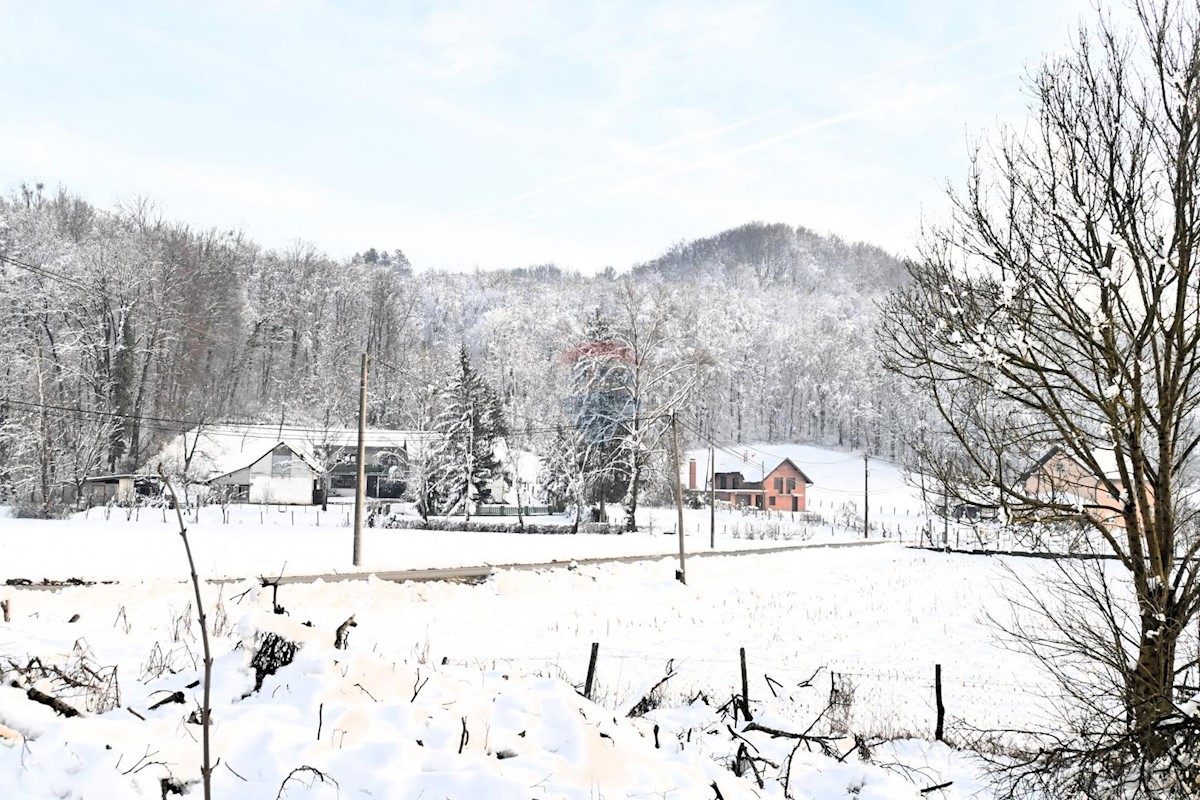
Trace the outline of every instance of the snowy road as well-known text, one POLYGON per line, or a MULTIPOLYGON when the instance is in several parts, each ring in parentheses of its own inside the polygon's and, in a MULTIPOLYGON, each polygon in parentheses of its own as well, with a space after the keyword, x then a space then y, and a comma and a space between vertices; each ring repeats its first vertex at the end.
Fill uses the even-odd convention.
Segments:
MULTIPOLYGON (((279 579, 268 579, 272 583, 286 584, 312 583, 320 579, 327 582, 368 579, 371 575, 381 580, 397 582, 452 580, 482 580, 498 570, 531 570, 538 571, 551 569, 572 568, 578 565, 591 565, 669 560, 676 564, 678 557, 661 553, 654 554, 585 558, 534 563, 515 563, 439 569, 358 572, 287 576, 279 579)), ((795 545, 775 547, 734 550, 709 550, 686 554, 686 559, 721 556, 758 555, 812 549, 837 548, 884 544, 887 540, 876 539, 858 541, 795 545)))
MULTIPOLYGON (((359 581, 375 578, 396 583, 432 581, 477 581, 485 579, 498 570, 524 570, 537 571, 616 563, 633 563, 668 560, 675 564, 677 555, 658 553, 654 554, 597 557, 524 563, 488 564, 457 567, 379 571, 336 572, 278 576, 271 578, 258 576, 264 585, 309 584, 317 581, 330 582, 359 581)), ((847 548, 885 544, 890 540, 873 539, 733 550, 705 550, 687 554, 687 559, 721 556, 757 555, 815 549, 847 548)), ((88 582, 51 582, 34 583, 8 583, 9 588, 18 589, 49 590, 84 587, 99 584, 88 582)), ((208 579, 209 584, 240 583, 250 577, 208 579)), ((102 581, 103 585, 119 584, 121 581, 102 581)))

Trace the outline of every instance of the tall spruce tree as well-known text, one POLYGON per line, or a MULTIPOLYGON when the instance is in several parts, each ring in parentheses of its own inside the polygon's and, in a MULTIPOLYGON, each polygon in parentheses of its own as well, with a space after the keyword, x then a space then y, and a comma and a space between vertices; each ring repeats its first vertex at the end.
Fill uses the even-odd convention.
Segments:
POLYGON ((458 367, 449 377, 441 392, 442 406, 433 427, 440 436, 431 449, 443 513, 454 513, 461 507, 469 520, 473 504, 491 499, 490 482, 503 474, 495 452, 496 444, 508 433, 498 397, 471 365, 469 354, 465 345, 460 346, 458 367))

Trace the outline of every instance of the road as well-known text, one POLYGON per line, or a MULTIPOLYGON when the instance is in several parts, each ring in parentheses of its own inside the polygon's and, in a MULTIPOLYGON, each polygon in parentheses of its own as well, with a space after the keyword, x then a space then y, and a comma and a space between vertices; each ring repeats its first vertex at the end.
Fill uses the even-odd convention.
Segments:
MULTIPOLYGON (((370 577, 394 582, 435 581, 445 580, 474 581, 484 580, 494 572, 504 570, 540 570, 570 568, 578 566, 614 563, 633 563, 669 559, 676 562, 677 554, 658 554, 584 558, 562 561, 484 565, 450 568, 295 575, 262 579, 264 585, 277 584, 311 583, 319 580, 330 582, 364 580, 370 577)), ((687 559, 728 556, 755 555, 806 550, 868 546, 887 543, 893 540, 867 540, 732 550, 709 550, 687 553, 687 559)))
MULTIPOLYGON (((326 573, 272 577, 256 576, 263 585, 311 583, 320 580, 327 582, 360 581, 371 577, 392 582, 453 581, 482 581, 498 570, 540 570, 572 568, 578 566, 613 563, 632 563, 678 559, 676 554, 660 553, 656 554, 584 558, 569 560, 532 563, 488 564, 460 567, 423 569, 326 573)), ((704 550, 686 554, 688 559, 730 556, 757 555, 815 549, 857 547, 884 544, 895 540, 876 539, 818 544, 806 544, 732 550, 704 550)), ((8 583, 6 587, 16 589, 52 590, 100 585, 119 585, 120 581, 90 581, 72 580, 34 583, 8 583)), ((205 581, 214 584, 240 583, 248 578, 223 578, 205 581)))

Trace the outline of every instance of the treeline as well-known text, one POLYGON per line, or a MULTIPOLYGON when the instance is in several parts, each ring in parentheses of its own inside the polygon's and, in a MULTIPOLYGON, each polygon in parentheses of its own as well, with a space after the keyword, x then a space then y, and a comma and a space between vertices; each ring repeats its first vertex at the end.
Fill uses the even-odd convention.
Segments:
POLYGON ((886 457, 898 455, 899 432, 914 425, 920 410, 876 363, 872 340, 875 303, 902 275, 901 264, 875 247, 848 244, 782 225, 751 224, 671 251, 622 275, 613 270, 590 278, 549 264, 488 273, 416 272, 400 250, 367 250, 339 260, 301 242, 279 250, 264 249, 239 231, 203 230, 165 219, 144 201, 104 211, 67 192, 23 186, 0 203, 0 484, 19 500, 51 509, 88 475, 134 470, 181 429, 221 421, 281 422, 326 427, 354 424, 362 351, 371 357, 369 424, 429 431, 463 349, 500 402, 510 439, 554 462, 551 450, 562 447, 573 396, 587 391, 598 370, 582 375, 576 348, 594 340, 616 343, 635 360, 622 371, 619 388, 630 396, 631 419, 647 421, 648 429, 625 433, 627 460, 617 484, 661 474, 664 412, 676 405, 691 429, 724 443, 760 440, 805 441, 869 449, 886 457))

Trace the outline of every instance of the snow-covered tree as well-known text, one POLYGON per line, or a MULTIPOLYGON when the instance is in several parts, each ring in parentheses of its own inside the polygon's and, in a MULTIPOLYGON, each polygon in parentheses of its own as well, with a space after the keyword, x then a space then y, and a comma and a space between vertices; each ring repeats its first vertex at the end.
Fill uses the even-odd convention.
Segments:
POLYGON ((461 509, 469 520, 475 504, 491 499, 490 482, 503 477, 495 446, 505 437, 506 427, 499 399, 472 366, 466 344, 460 346, 457 368, 451 372, 439 394, 440 409, 433 427, 438 437, 430 447, 442 513, 456 513, 461 509))

